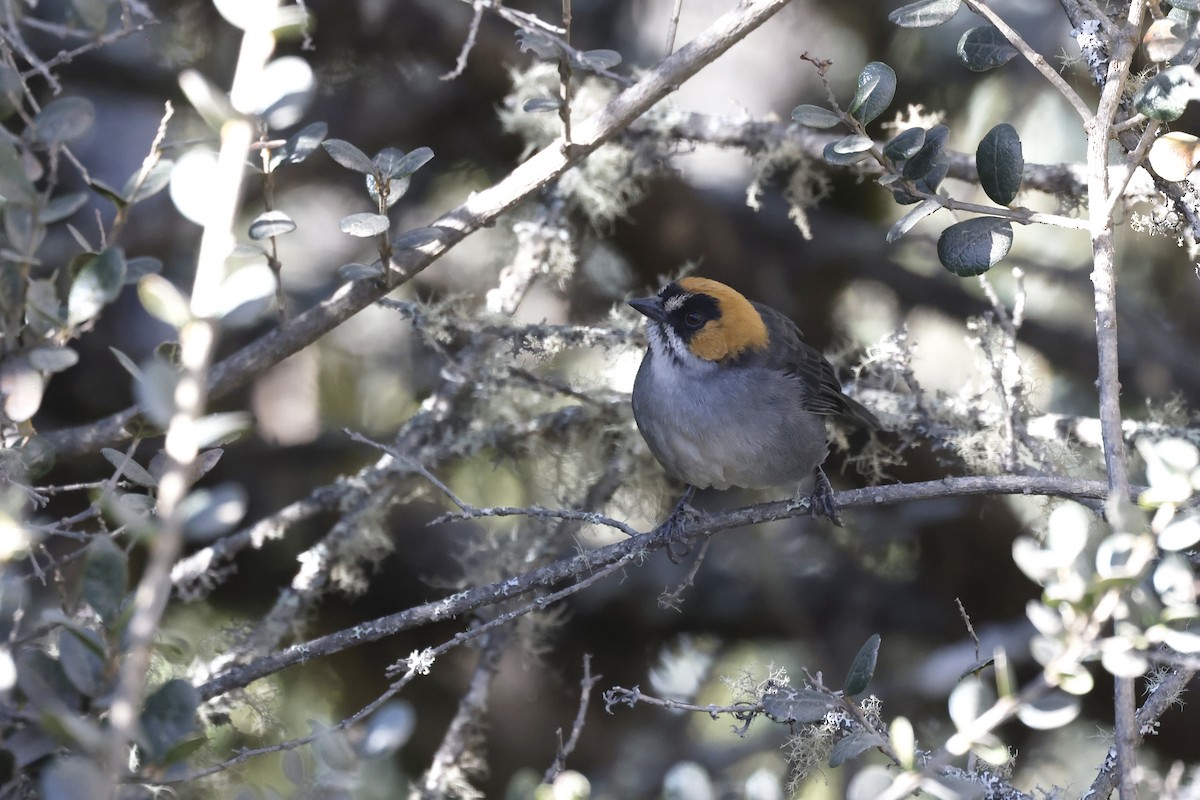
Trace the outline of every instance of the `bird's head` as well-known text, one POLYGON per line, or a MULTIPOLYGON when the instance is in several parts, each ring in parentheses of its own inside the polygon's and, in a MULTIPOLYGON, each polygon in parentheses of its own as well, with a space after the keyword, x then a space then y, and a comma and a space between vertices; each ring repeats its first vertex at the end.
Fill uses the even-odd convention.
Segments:
POLYGON ((652 346, 658 341, 680 358, 684 352, 708 362, 721 362, 767 348, 769 340, 768 330, 758 310, 741 294, 727 285, 706 278, 688 277, 667 285, 655 296, 630 301, 631 306, 647 317, 652 346))

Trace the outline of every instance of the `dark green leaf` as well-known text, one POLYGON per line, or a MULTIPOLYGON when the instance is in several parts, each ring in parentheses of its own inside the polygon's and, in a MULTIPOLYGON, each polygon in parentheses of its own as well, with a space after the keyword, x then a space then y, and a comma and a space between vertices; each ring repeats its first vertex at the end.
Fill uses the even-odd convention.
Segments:
POLYGON ((126 592, 128 576, 127 556, 108 538, 102 536, 94 539, 88 547, 85 559, 83 586, 83 596, 107 626, 118 617, 121 604, 126 592))
POLYGON ((836 707, 838 701, 826 694, 808 689, 799 689, 789 686, 780 686, 771 694, 765 696, 763 700, 764 712, 773 720, 782 723, 793 722, 805 724, 820 721, 830 711, 836 707))
POLYGON ((51 199, 42 210, 39 216, 40 221, 45 224, 51 224, 68 218, 85 205, 88 198, 85 192, 74 192, 61 195, 51 199))
POLYGON ((579 53, 578 59, 572 59, 572 66, 586 70, 597 71, 608 70, 620 64, 623 58, 619 52, 609 49, 595 49, 579 53))
POLYGON ((65 97, 53 101, 47 105, 34 117, 32 126, 37 139, 44 144, 56 144, 73 141, 87 132, 95 121, 95 108, 88 99, 80 97, 65 97))
POLYGON ((1015 129, 1009 123, 1000 123, 991 129, 979 144, 976 154, 976 164, 982 188, 991 200, 1001 205, 1009 205, 1020 191, 1024 166, 1022 144, 1015 129))
POLYGON ((527 113, 538 113, 556 111, 562 106, 562 102, 559 98, 538 97, 528 99, 522 106, 522 110, 527 113))
POLYGON ((847 674, 843 688, 844 695, 849 696, 859 695, 866 690, 874 676, 881 640, 880 634, 874 634, 864 644, 856 656, 847 674))
POLYGON ((102 448, 101 454, 113 467, 121 469, 123 475, 133 482, 145 488, 153 488, 157 486, 158 480, 132 458, 126 459, 126 453, 110 448, 102 448))
POLYGON ((170 751, 193 733, 196 727, 196 713, 200 700, 199 695, 194 686, 186 680, 174 679, 165 683, 147 698, 140 719, 143 738, 141 742, 147 760, 152 763, 161 763, 170 751))
POLYGON ((175 369, 161 357, 155 356, 148 360, 140 370, 140 375, 134 383, 134 394, 143 415, 152 423, 165 431, 175 410, 175 390, 178 379, 178 374, 175 369))
POLYGON ((120 194, 131 204, 145 200, 160 192, 169 185, 174 164, 171 159, 160 159, 143 178, 139 170, 128 178, 120 194))
POLYGON ((396 238, 393 242, 394 249, 414 249, 429 253, 437 249, 445 237, 445 231, 438 227, 426 227, 411 230, 396 238))
POLYGON ((198 735, 183 739, 169 749, 162 759, 162 764, 169 765, 179 763, 183 761, 189 756, 196 752, 209 742, 208 738, 203 735, 198 735))
POLYGON ((390 221, 386 215, 366 212, 349 215, 343 218, 338 224, 341 231, 353 236, 362 238, 379 235, 387 231, 390 226, 390 221))
POLYGON ((879 116, 891 103, 895 94, 897 83, 895 72, 890 66, 881 62, 869 62, 858 77, 856 93, 849 109, 851 115, 865 125, 879 116))
POLYGON ((313 152, 317 149, 328 133, 328 125, 323 122, 315 122, 306 126, 287 139, 283 146, 272 153, 270 160, 270 169, 273 170, 281 164, 301 163, 313 152))
POLYGON ((248 494, 241 484, 225 483, 210 489, 197 489, 187 496, 180 505, 179 512, 183 519, 184 536, 191 542, 208 542, 226 533, 241 521, 246 511, 248 494))
POLYGON ((249 237, 253 240, 260 240, 285 234, 294 231, 297 226, 293 219, 283 211, 274 210, 262 213, 252 221, 249 227, 249 237))
POLYGON ((149 256, 140 256, 128 260, 126 264, 126 272, 125 281, 126 285, 135 284, 144 276, 152 274, 160 274, 164 266, 159 259, 149 256))
POLYGON ((961 0, 918 0, 893 11, 887 16, 891 22, 901 27, 911 28, 932 27, 945 23, 955 16, 961 4, 961 0))
POLYGON ((838 114, 828 109, 819 106, 808 104, 803 104, 795 108, 791 115, 792 120, 807 127, 825 129, 840 125, 843 121, 838 114))
POLYGON ((93 190, 112 203, 119 209, 123 209, 129 205, 129 202, 118 190, 104 182, 93 178, 89 185, 93 190))
POLYGON ((380 164, 378 155, 376 161, 380 174, 393 180, 405 178, 411 175, 431 160, 435 155, 429 147, 420 147, 408 153, 398 160, 390 160, 386 165, 386 169, 380 164))
POLYGON ((961 277, 975 276, 984 273, 1007 255, 1012 243, 1013 234, 1011 224, 1006 220, 993 217, 980 217, 955 224, 945 229, 939 238, 937 248, 939 260, 948 270, 961 277))
POLYGON ((68 296, 68 324, 74 326, 94 318, 102 308, 116 298, 123 286, 126 266, 123 249, 114 247, 104 251, 98 255, 87 255, 82 267, 72 283, 68 296))
POLYGON ((106 30, 109 11, 115 4, 112 0, 71 0, 72 5, 81 22, 87 27, 98 33, 102 33, 106 30))
POLYGON ((10 202, 32 203, 35 197, 35 191, 26 170, 25 165, 20 155, 12 144, 7 141, 0 141, 0 194, 10 202))
POLYGON ((416 721, 414 709, 410 703, 402 700, 389 702, 372 714, 366 726, 365 734, 358 745, 359 755, 364 758, 375 758, 393 753, 407 742, 415 729, 416 721))
POLYGON ((4 209, 5 232, 13 248, 20 254, 23 260, 32 259, 46 236, 46 228, 35 215, 31 207, 10 202, 4 209))
POLYGON ((370 158, 354 145, 344 140, 336 139, 328 139, 322 142, 322 146, 331 157, 340 165, 353 171, 368 174, 373 173, 375 168, 370 158))
POLYGON ((60 631, 59 644, 59 660, 64 672, 76 689, 86 697, 97 697, 107 689, 104 660, 96 653, 97 649, 103 652, 103 646, 92 631, 65 628, 60 631), (84 637, 90 640, 85 644, 84 637))
POLYGON ((856 731, 844 737, 835 744, 831 752, 829 762, 830 767, 838 767, 860 755, 867 750, 876 747, 880 747, 886 744, 883 737, 873 732, 863 731, 856 731))
POLYGON ((1018 55, 1018 51, 1003 35, 997 28, 989 24, 971 28, 964 33, 958 42, 957 51, 961 63, 972 71, 983 72, 1003 65, 1018 55))
POLYGON ((338 269, 340 277, 344 280, 350 281, 368 278, 376 279, 380 277, 384 274, 381 264, 378 261, 371 265, 365 265, 357 262, 344 265, 338 269))
POLYGON ((516 30, 516 36, 521 52, 533 52, 541 58, 546 59, 557 58, 560 52, 559 44, 545 32, 532 28, 524 29, 516 30))
POLYGON ((925 141, 919 151, 905 162, 902 174, 905 179, 914 181, 926 178, 940 165, 948 164, 948 159, 945 152, 949 131, 945 125, 936 125, 925 132, 925 141))
POLYGON ((36 369, 43 372, 52 373, 62 372, 78 363, 79 357, 77 352, 69 347, 47 345, 34 348, 28 352, 29 363, 36 369))
POLYGON ((895 242, 904 235, 923 219, 939 210, 941 206, 936 199, 927 198, 893 225, 886 236, 886 240, 889 244, 895 242))
POLYGON ((1134 96, 1134 105, 1138 111, 1157 121, 1173 121, 1182 115, 1189 101, 1197 96, 1196 84, 1197 80, 1196 70, 1189 66, 1177 66, 1164 71, 1150 79, 1134 96))
POLYGON ((111 797, 111 788, 105 776, 91 761, 81 757, 69 757, 59 756, 42 772, 39 779, 41 792, 39 796, 45 800, 106 800, 111 797))
POLYGON ((851 134, 835 142, 833 148, 835 153, 842 155, 867 152, 875 144, 870 137, 856 134, 851 134))
POLYGON ((902 161, 910 158, 921 150, 925 143, 926 137, 926 129, 919 127, 913 127, 905 130, 888 141, 883 148, 883 154, 894 161, 902 161))
POLYGON ((838 152, 837 147, 838 142, 830 142, 823 149, 823 158, 827 163, 838 166, 843 166, 855 164, 870 158, 870 154, 864 151, 849 153, 842 153, 838 152))

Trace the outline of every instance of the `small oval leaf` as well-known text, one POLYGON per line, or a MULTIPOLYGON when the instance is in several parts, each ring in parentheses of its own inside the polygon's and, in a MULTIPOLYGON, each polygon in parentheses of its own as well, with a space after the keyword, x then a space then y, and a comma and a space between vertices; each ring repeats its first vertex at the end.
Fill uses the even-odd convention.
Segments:
POLYGON ((145 276, 138 282, 137 289, 139 300, 148 313, 176 329, 182 328, 192 317, 188 301, 182 294, 169 280, 158 274, 150 274, 145 276))
POLYGON ((834 143, 834 152, 841 155, 866 152, 874 145, 874 141, 869 137, 856 134, 851 134, 834 143))
POLYGON ((961 5, 961 0, 919 0, 892 11, 888 16, 889 21, 901 27, 912 28, 932 27, 943 24, 955 16, 961 5))
POLYGON ((93 104, 84 97, 66 97, 55 100, 47 105, 34 117, 32 127, 37 139, 44 144, 53 145, 78 139, 90 129, 95 120, 96 113, 93 104))
POLYGON ((124 283, 126 265, 122 248, 110 248, 97 255, 89 255, 72 283, 68 296, 68 324, 73 326, 94 318, 104 306, 115 299, 124 283))
POLYGON ((939 210, 941 206, 936 199, 927 198, 894 224, 886 235, 886 241, 890 244, 895 242, 910 230, 923 219, 939 210))
POLYGON ((981 185, 988 197, 998 204, 1006 206, 1014 200, 1021 187, 1024 166, 1022 145, 1016 130, 1009 123, 1000 123, 991 129, 979 144, 976 153, 976 163, 981 185))
POLYGON ((964 32, 957 45, 957 51, 960 62, 969 69, 976 72, 986 71, 1002 66, 1018 55, 1018 51, 994 25, 976 26, 964 32))
POLYGON ((95 539, 89 544, 84 567, 83 596, 107 626, 111 626, 118 616, 127 585, 128 574, 127 559, 123 551, 108 538, 102 536, 95 539))
POLYGON ((859 695, 866 690, 874 676, 881 640, 880 634, 873 634, 860 649, 847 673, 843 688, 844 695, 853 696, 859 695))
POLYGON ((390 222, 387 216, 368 212, 362 212, 345 217, 338 223, 341 231, 350 235, 362 238, 378 235, 387 231, 390 226, 390 222))
POLYGON ((890 66, 881 62, 869 62, 858 77, 856 93, 849 109, 851 115, 865 125, 879 116, 891 103, 895 94, 897 83, 896 74, 890 66))
POLYGON ((830 767, 838 767, 874 747, 880 747, 886 744, 885 740, 877 733, 865 731, 857 731, 844 737, 835 744, 831 751, 829 761, 830 767))
POLYGON ((294 231, 297 226, 293 219, 285 212, 275 210, 262 213, 251 222, 248 233, 252 240, 260 240, 282 235, 294 231))
POLYGON ((1013 232, 1009 221, 993 217, 980 217, 952 225, 944 230, 938 240, 937 250, 939 259, 945 268, 961 277, 976 276, 984 273, 1007 255, 1012 243, 1013 232))
POLYGON ((828 109, 819 106, 808 104, 803 104, 796 107, 791 114, 791 119, 804 126, 819 129, 826 129, 842 124, 843 120, 838 114, 828 109))
POLYGON ((357 147, 347 141, 339 139, 327 139, 320 144, 335 162, 348 169, 365 174, 370 174, 374 172, 374 165, 369 157, 357 147))
POLYGON ((771 720, 783 723, 791 722, 808 723, 819 721, 836 706, 836 701, 827 694, 808 689, 800 689, 789 686, 781 686, 776 688, 775 692, 764 697, 763 702, 764 711, 771 720))
POLYGON ((140 742, 147 760, 152 763, 161 762, 172 748, 186 738, 195 730, 197 722, 196 715, 200 700, 198 692, 190 682, 180 679, 173 679, 164 684, 147 697, 140 719, 142 735, 140 742))
POLYGON ((920 126, 907 129, 894 137, 885 144, 883 154, 894 161, 903 161, 915 155, 923 148, 926 138, 926 130, 920 126))

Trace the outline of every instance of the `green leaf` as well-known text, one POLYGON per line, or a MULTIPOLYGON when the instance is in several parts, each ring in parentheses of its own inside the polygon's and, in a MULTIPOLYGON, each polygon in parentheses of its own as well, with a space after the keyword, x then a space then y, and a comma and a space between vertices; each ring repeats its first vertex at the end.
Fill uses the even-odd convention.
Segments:
POLYGON ((32 127, 37 139, 44 144, 52 145, 75 140, 85 134, 91 127, 95 120, 95 108, 88 99, 80 97, 64 97, 49 103, 33 118, 32 127))
POLYGON ((52 373, 62 372, 78 363, 79 359, 78 353, 70 347, 47 345, 34 348, 28 352, 29 363, 36 369, 43 372, 52 373))
POLYGON ((0 195, 10 202, 32 203, 36 194, 31 181, 26 171, 24 162, 14 146, 8 141, 0 140, 0 195))
POLYGON ((977 72, 987 71, 1007 63, 1019 54, 1018 50, 1011 44, 995 26, 989 24, 971 28, 964 33, 958 42, 957 51, 961 63, 970 70, 977 72))
POLYGON ((1188 32, 1186 27, 1178 21, 1168 18, 1153 21, 1142 39, 1147 56, 1152 61, 1161 63, 1172 60, 1181 52, 1188 42, 1188 32))
POLYGON ((126 270, 125 281, 126 285, 135 284, 144 276, 152 274, 160 274, 164 266, 159 259, 149 256, 141 256, 130 259, 126 262, 126 270))
POLYGON ((262 213, 252 221, 249 227, 249 237, 253 240, 260 240, 282 235, 294 231, 297 226, 293 219, 285 212, 274 210, 262 213))
POLYGON ((390 221, 386 215, 364 212, 346 216, 339 223, 339 228, 343 232, 356 237, 364 238, 379 235, 387 231, 390 226, 390 221))
MULTIPOLYGON (((391 208, 408 190, 410 183, 410 177, 391 179, 387 178, 383 179, 387 188, 386 208, 391 208)), ((376 175, 366 175, 365 181, 369 195, 378 208, 381 198, 376 175)))
POLYGON ((835 153, 842 155, 865 152, 875 145, 873 141, 870 137, 856 134, 851 134, 833 143, 833 149, 835 153))
POLYGON ((22 256, 22 260, 33 258, 46 234, 46 227, 34 213, 32 208, 23 204, 9 203, 4 210, 5 232, 14 250, 22 256))
POLYGON ((140 170, 129 176, 120 194, 130 205, 147 199, 157 194, 169 185, 174 164, 173 160, 163 158, 154 164, 139 184, 140 170))
POLYGON ((856 696, 866 690, 874 676, 881 640, 880 634, 874 634, 864 644, 856 656, 847 674, 843 688, 843 693, 847 696, 856 696))
POLYGON ((522 107, 522 111, 526 113, 542 113, 546 112, 557 111, 562 105, 562 99, 546 97, 535 97, 527 100, 522 107))
POLYGON ((979 217, 955 224, 945 229, 939 238, 937 246, 938 257, 945 268, 961 278, 983 274, 1007 255, 1012 243, 1013 232, 1009 221, 993 217, 979 217))
POLYGON ((123 250, 117 247, 107 249, 98 255, 87 255, 82 267, 72 283, 68 296, 68 324, 74 326, 92 319, 109 303, 117 297, 124 282, 126 264, 123 250))
POLYGON ((579 53, 579 57, 571 60, 571 65, 578 68, 597 72, 611 69, 621 63, 622 57, 620 53, 610 49, 595 49, 579 53))
POLYGON ((49 201, 42 210, 38 219, 45 224, 51 224, 69 218, 87 203, 88 195, 83 192, 75 192, 57 196, 49 201))
POLYGON ((177 329, 181 328, 193 318, 187 298, 167 279, 160 275, 151 274, 143 277, 137 284, 137 291, 139 299, 146 311, 159 320, 177 329))
POLYGON ((842 118, 836 113, 828 109, 819 106, 808 104, 803 104, 796 107, 791 114, 792 120, 806 127, 821 129, 831 128, 843 123, 842 118))
POLYGON ((358 148, 345 140, 337 139, 327 139, 320 144, 335 162, 348 169, 365 174, 373 174, 375 167, 370 158, 358 148))
POLYGON ((871 748, 884 746, 886 743, 883 737, 874 732, 862 731, 857 731, 844 737, 835 744, 831 751, 829 761, 830 767, 838 767, 860 755, 871 748))
POLYGON ((1159 121, 1173 121, 1182 115, 1189 101, 1197 96, 1196 82, 1197 82, 1196 70, 1189 66, 1177 66, 1164 71, 1150 79, 1134 96, 1134 105, 1137 110, 1152 119, 1159 121))
POLYGON ((845 166, 855 164, 870 158, 870 153, 863 151, 848 153, 842 153, 838 151, 837 146, 840 142, 830 142, 823 149, 823 158, 827 163, 838 166, 845 166))
POLYGON ((301 163, 319 147, 327 135, 329 126, 323 122, 315 122, 306 126, 294 134, 285 141, 284 145, 272 153, 269 164, 272 171, 282 164, 301 163))
POLYGON ((879 116, 891 103, 895 94, 897 83, 895 72, 890 66, 881 62, 869 62, 858 77, 856 93, 849 109, 851 115, 865 125, 879 116))
POLYGON ((383 276, 384 271, 379 261, 369 265, 353 262, 339 267, 338 273, 341 278, 346 281, 353 281, 363 279, 377 279, 383 276))
POLYGON ((771 720, 783 723, 792 722, 805 724, 821 720, 830 711, 836 707, 837 702, 827 694, 808 689, 800 689, 789 686, 781 686, 776 688, 775 692, 764 697, 763 702, 764 711, 771 720))
POLYGON ((883 149, 883 154, 894 161, 903 161, 913 156, 921 150, 925 143, 926 137, 926 130, 920 126, 907 129, 894 137, 886 143, 883 149))
POLYGON ((116 4, 109 0, 71 0, 71 4, 82 23, 88 28, 98 33, 103 33, 107 27, 109 9, 116 4))
POLYGON ((108 538, 103 536, 94 539, 88 547, 85 559, 83 586, 83 596, 107 626, 111 625, 119 615, 121 604, 126 592, 128 576, 127 556, 108 538))
POLYGON ((433 226, 413 229, 396 238, 393 242, 394 250, 413 249, 426 253, 434 253, 442 243, 446 233, 443 228, 433 226))
POLYGON ((150 763, 161 763, 169 752, 193 733, 196 727, 196 714, 200 700, 199 695, 194 686, 186 680, 174 679, 165 683, 147 698, 140 718, 142 734, 141 744, 150 763))
MULTIPOLYGON (((944 125, 936 125, 925 132, 924 143, 917 153, 909 158, 905 163, 902 172, 904 178, 913 181, 924 179, 928 182, 930 176, 941 165, 949 165, 945 150, 950 130, 944 125)), ((936 188, 935 182, 931 188, 936 188)))
POLYGON ((103 693, 107 687, 104 662, 96 651, 98 647, 103 652, 103 646, 92 631, 65 628, 60 631, 59 642, 59 661, 68 679, 79 692, 86 697, 96 697, 103 693), (84 636, 90 640, 85 644, 84 636))
POLYGON ((1074 697, 1059 691, 1054 691, 1027 703, 1022 703, 1017 710, 1017 716, 1025 725, 1036 730, 1049 730, 1064 726, 1074 720, 1081 711, 1081 703, 1078 697, 1074 697))
POLYGON ((201 734, 183 739, 169 749, 163 757, 161 762, 167 765, 179 763, 183 761, 189 756, 196 752, 209 742, 208 738, 201 734))
POLYGON ((901 27, 912 28, 931 27, 943 24, 955 16, 961 5, 961 0, 919 0, 892 11, 888 16, 889 21, 901 27))
POLYGON ((102 448, 101 454, 113 467, 121 469, 123 475, 133 482, 145 488, 156 488, 158 480, 132 458, 126 459, 126 453, 110 448, 102 448))
POLYGON ((196 489, 180 503, 179 513, 183 519, 184 536, 191 542, 208 542, 228 532, 242 520, 246 512, 248 496, 245 488, 239 484, 225 483, 210 489, 196 489))
POLYGON ((44 800, 105 800, 111 796, 111 788, 106 778, 96 765, 84 758, 59 756, 39 776, 40 796, 44 800))
POLYGON ((150 358, 143 366, 134 384, 134 395, 143 414, 153 425, 165 430, 175 410, 175 391, 178 380, 178 372, 161 357, 155 356, 150 358))
POLYGON ((886 235, 886 242, 892 244, 904 235, 923 219, 939 210, 941 206, 936 199, 927 198, 894 224, 886 235))
POLYGON ((433 151, 427 147, 420 147, 406 154, 402 154, 400 158, 395 158, 393 154, 401 152, 390 148, 386 149, 376 156, 375 164, 380 175, 395 180, 409 177, 434 157, 433 151), (384 158, 384 153, 390 153, 389 157, 384 158))
POLYGON ((1000 123, 991 129, 979 144, 976 153, 976 164, 982 188, 991 200, 1001 205, 1007 205, 1013 201, 1020 190, 1024 165, 1021 141, 1015 129, 1009 123, 1000 123))

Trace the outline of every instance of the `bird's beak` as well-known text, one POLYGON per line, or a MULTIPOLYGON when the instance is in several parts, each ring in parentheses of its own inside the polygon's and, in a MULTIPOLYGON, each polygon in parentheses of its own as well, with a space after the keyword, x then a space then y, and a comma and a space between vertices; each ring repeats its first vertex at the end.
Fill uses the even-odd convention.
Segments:
POLYGON ((667 323, 667 316, 664 310, 661 299, 657 297, 648 297, 636 299, 629 301, 629 305, 650 319, 656 321, 663 323, 667 323))

